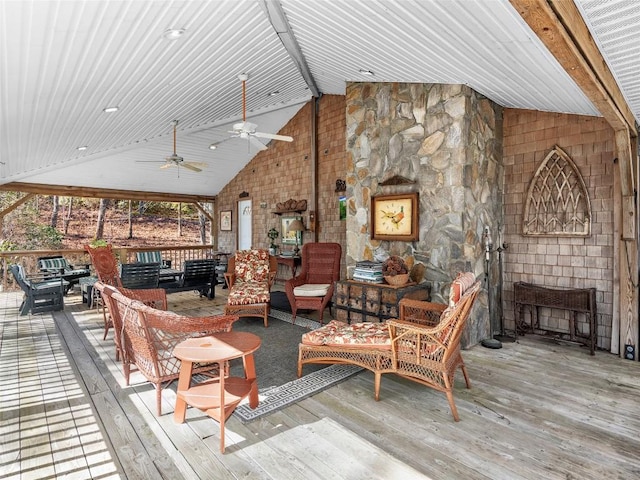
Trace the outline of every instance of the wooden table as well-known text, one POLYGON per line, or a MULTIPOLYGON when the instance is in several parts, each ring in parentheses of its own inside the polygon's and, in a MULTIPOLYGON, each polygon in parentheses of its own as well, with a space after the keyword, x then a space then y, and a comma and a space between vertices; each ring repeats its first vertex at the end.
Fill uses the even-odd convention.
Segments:
MULTIPOLYGON (((278 264, 281 264, 287 266, 291 269, 291 278, 295 277, 297 268, 301 263, 301 256, 283 256, 281 255, 276 257, 278 264)), ((278 280, 285 281, 289 279, 281 277, 276 279, 278 280)))
POLYGON ((187 404, 200 409, 220 423, 220 452, 225 453, 224 432, 225 422, 242 400, 248 396, 250 408, 258 407, 258 391, 253 354, 261 345, 260 337, 247 332, 227 332, 210 336, 187 339, 176 346, 173 355, 182 361, 177 391, 177 397, 174 418, 175 423, 184 423, 187 404), (224 372, 228 361, 239 357, 243 359, 245 377, 220 377, 191 386, 193 363, 218 363, 220 372, 224 372))

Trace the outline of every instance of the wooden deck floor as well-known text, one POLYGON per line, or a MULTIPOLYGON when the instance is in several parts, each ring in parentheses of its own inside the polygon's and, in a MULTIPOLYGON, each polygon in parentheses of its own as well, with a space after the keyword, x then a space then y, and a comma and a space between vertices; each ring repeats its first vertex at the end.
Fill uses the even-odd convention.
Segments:
MULTIPOLYGON (((530 336, 495 351, 478 346, 463 353, 471 374, 472 390, 464 389, 461 377, 456 379, 456 401, 462 421, 453 422, 444 394, 392 376, 383 377, 380 402, 373 401, 373 376, 367 371, 292 406, 245 425, 232 417, 227 424, 227 453, 218 452, 219 432, 218 423, 191 409, 186 424, 173 423, 173 391, 164 393, 163 416, 156 417, 154 389, 137 377, 132 387, 126 387, 119 365, 115 362, 111 335, 103 342, 101 315, 81 304, 78 296, 69 296, 64 313, 18 317, 19 294, 0 293, 0 479, 64 478, 269 479, 623 479, 640 478, 640 365, 600 351, 592 358, 585 349, 530 336)), ((191 311, 220 311, 224 296, 208 301, 188 292, 170 295, 170 308, 191 311)))

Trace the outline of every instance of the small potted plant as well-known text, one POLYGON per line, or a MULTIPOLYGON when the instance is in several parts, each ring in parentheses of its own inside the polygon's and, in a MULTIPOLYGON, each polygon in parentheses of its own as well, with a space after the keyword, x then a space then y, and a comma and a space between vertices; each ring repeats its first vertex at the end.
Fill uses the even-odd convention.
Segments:
POLYGON ((274 243, 275 239, 279 236, 279 232, 274 228, 271 228, 268 232, 267 234, 269 239, 270 239, 269 252, 271 255, 276 255, 277 253, 278 246, 274 243))

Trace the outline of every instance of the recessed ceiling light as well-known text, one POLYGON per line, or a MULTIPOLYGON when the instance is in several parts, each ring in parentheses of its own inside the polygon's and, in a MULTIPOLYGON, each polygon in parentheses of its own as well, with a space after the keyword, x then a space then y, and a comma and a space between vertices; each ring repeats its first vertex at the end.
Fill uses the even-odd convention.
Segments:
POLYGON ((218 149, 217 148, 217 144, 213 143, 209 145, 209 149, 212 150, 218 149))
POLYGON ((115 106, 111 107, 107 107, 102 110, 106 113, 112 113, 118 111, 119 107, 115 106))
POLYGON ((366 76, 374 76, 374 73, 372 71, 365 69, 361 69, 360 68, 359 73, 366 76))
POLYGON ((276 91, 271 92, 267 95, 270 96, 276 96, 280 94, 280 92, 276 90, 276 91))
POLYGON ((80 146, 78 147, 77 148, 78 151, 83 151, 87 150, 88 146, 80 146))
POLYGON ((172 28, 165 30, 163 33, 163 37, 169 40, 175 40, 181 37, 185 33, 185 29, 170 29, 172 28))

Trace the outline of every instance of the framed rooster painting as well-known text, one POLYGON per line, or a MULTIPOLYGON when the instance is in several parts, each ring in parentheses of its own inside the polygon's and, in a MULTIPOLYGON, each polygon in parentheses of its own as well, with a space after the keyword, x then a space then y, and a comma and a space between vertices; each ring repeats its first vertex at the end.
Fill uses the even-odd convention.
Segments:
POLYGON ((412 193, 388 195, 379 195, 371 198, 371 238, 379 240, 402 241, 416 241, 419 239, 418 222, 419 215, 418 196, 418 192, 412 193))

